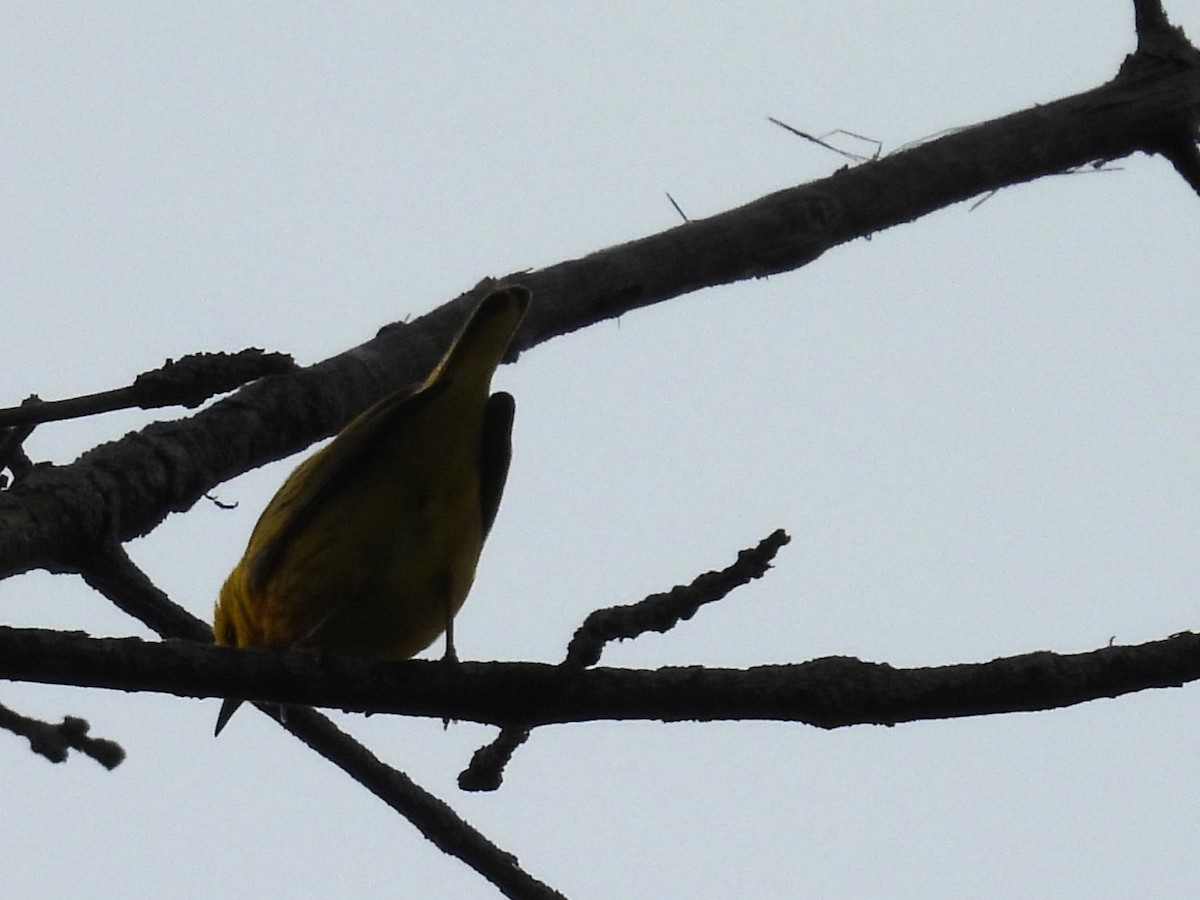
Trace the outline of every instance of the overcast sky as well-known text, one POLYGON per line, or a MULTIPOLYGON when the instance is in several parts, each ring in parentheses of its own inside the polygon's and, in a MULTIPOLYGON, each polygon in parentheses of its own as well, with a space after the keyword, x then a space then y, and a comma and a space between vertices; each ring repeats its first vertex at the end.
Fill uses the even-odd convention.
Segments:
MULTIPOLYGON (((116 388, 170 356, 260 346, 312 363, 370 338, 382 324, 425 312, 487 276, 551 264, 676 225, 666 191, 695 219, 830 173, 844 161, 766 122, 771 115, 813 134, 842 128, 897 147, 1102 84, 1134 45, 1130 2, 876 3, 8 4, 0 8, 0 279, 5 291, 5 405, 116 388)), ((840 248, 799 272, 695 294, 549 342, 499 372, 494 383, 518 397, 515 455, 507 496, 455 635, 463 658, 558 661, 574 628, 592 608, 633 601, 724 565, 777 527, 793 535, 770 574, 670 632, 609 648, 606 664, 745 666, 842 654, 904 666, 970 662, 1041 649, 1071 652, 1149 640, 1194 627, 1199 574, 1200 310, 1195 302, 1198 202, 1165 161, 1137 157, 1095 173, 1046 178, 840 248)), ((417 780, 570 898, 1183 896, 1196 889, 1198 694, 1193 686, 1045 713, 835 731, 783 724, 585 724, 536 731, 495 794, 461 794, 455 776, 494 728, 380 717, 336 717, 384 759, 417 780)), ((2 732, 0 867, 12 897, 496 897, 494 888, 259 714, 240 713, 218 741, 210 736, 219 702, 3 683, 0 702, 42 719, 78 714, 129 751, 114 773, 81 756, 54 767, 2 732)), ((175 600, 205 619, 255 520, 294 458, 226 483, 215 493, 233 512, 203 501, 129 550, 175 600)), ((9 624, 149 636, 76 579, 35 573, 0 584, 0 620, 9 624)), ((34 458, 62 462, 152 420, 147 413, 123 413, 39 428, 27 445, 34 458)), ((1167 0, 1174 21, 1200 37, 1200 10, 1167 0)))

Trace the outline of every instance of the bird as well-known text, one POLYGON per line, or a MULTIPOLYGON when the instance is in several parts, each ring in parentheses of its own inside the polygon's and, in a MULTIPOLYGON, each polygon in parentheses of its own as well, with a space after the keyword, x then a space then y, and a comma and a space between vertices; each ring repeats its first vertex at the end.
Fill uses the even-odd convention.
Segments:
MULTIPOLYGON (((509 471, 515 402, 510 393, 490 393, 490 382, 529 306, 531 291, 518 284, 495 289, 481 300, 425 380, 387 396, 354 418, 331 442, 298 465, 262 512, 241 558, 223 584, 214 611, 214 643, 237 648, 255 647, 385 659, 412 657, 446 633, 445 659, 454 661, 453 620, 471 588, 481 550, 495 519, 509 471)), ((214 730, 218 736, 242 700, 225 699, 214 730)))

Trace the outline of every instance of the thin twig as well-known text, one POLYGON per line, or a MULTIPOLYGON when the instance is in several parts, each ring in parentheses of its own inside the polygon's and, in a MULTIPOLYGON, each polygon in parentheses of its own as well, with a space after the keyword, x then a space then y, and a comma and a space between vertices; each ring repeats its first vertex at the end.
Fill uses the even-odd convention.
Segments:
POLYGON ((267 375, 281 373, 295 367, 289 355, 248 348, 235 354, 219 353, 190 354, 176 361, 168 360, 162 367, 140 374, 130 386, 57 401, 40 401, 0 410, 0 427, 64 420, 130 408, 150 409, 171 406, 194 408, 217 394, 224 393, 267 375))
POLYGON ((735 563, 723 570, 704 573, 687 586, 677 586, 667 593, 652 595, 634 604, 612 607, 591 612, 571 639, 563 665, 570 667, 586 667, 598 662, 605 644, 612 641, 634 638, 648 631, 667 632, 679 622, 691 618, 702 605, 722 599, 732 590, 764 575, 778 550, 791 540, 781 528, 764 539, 757 546, 740 552, 735 563))
MULTIPOLYGON (((584 668, 598 662, 604 646, 612 640, 633 638, 652 630, 663 632, 692 617, 702 605, 722 599, 734 589, 762 576, 779 549, 791 540, 783 530, 777 530, 754 547, 740 552, 735 563, 721 571, 704 573, 687 586, 677 586, 667 593, 652 595, 637 603, 594 611, 587 617, 570 642, 563 666, 569 668, 584 668)), ((530 732, 525 726, 504 726, 493 741, 479 749, 458 779, 460 789, 476 791, 493 791, 502 784, 504 770, 518 747, 528 739, 530 732)))
POLYGON ((22 715, 0 703, 0 727, 29 740, 31 750, 54 763, 61 763, 67 760, 70 750, 74 749, 92 758, 109 770, 116 768, 125 759, 125 750, 118 744, 110 740, 88 737, 90 726, 86 720, 69 715, 56 725, 22 715))
MULTIPOLYGON (((788 131, 793 134, 824 148, 856 162, 866 162, 869 158, 839 148, 818 137, 809 134, 783 122, 773 117, 768 117, 768 121, 788 131)), ((850 132, 841 132, 865 140, 870 140, 850 132)))
POLYGON ((667 198, 681 218, 685 222, 689 222, 690 220, 669 192, 664 192, 667 198))
POLYGON ((458 785, 463 791, 482 792, 497 790, 502 785, 504 771, 516 750, 529 738, 531 731, 527 728, 507 726, 502 728, 496 738, 476 751, 466 769, 461 772, 458 779, 458 785))

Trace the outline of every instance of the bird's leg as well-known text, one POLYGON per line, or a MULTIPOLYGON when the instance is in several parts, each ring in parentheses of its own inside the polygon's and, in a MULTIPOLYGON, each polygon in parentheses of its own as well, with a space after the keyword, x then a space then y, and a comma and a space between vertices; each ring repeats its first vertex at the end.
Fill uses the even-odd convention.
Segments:
POLYGON ((445 606, 446 620, 445 637, 446 641, 443 662, 458 663, 458 658, 454 647, 453 630, 454 614, 448 596, 445 606))
MULTIPOLYGON (((446 619, 445 639, 446 638, 445 652, 442 659, 443 663, 452 664, 457 664, 458 660, 453 641, 453 624, 454 616, 451 604, 448 597, 445 605, 446 619)), ((443 729, 446 731, 453 720, 447 716, 442 719, 443 725, 443 729)))

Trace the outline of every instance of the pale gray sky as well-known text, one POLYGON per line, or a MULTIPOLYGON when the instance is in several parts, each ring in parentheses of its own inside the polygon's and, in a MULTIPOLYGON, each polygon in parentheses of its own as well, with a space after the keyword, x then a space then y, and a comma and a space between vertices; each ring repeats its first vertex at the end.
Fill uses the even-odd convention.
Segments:
MULTIPOLYGON (((830 172, 843 162, 767 123, 770 115, 814 133, 843 127, 895 147, 1094 86, 1111 77, 1134 40, 1128 0, 977 4, 873 2, 826 4, 10 4, 0 9, 0 279, 5 287, 6 406, 34 392, 48 399, 119 386, 171 355, 260 345, 311 363, 370 337, 382 323, 421 313, 487 276, 554 263, 676 224, 665 190, 695 219, 830 172)), ((515 459, 507 497, 456 634, 465 658, 558 661, 574 627, 595 607, 634 600, 720 566, 779 526, 793 534, 771 574, 671 632, 609 649, 606 663, 748 665, 844 654, 903 666, 975 661, 1040 649, 1074 652, 1193 628, 1200 571, 1197 471, 1200 310, 1194 301, 1197 201, 1164 161, 1132 158, 1112 173, 1049 178, 835 250, 800 272, 692 295, 537 347, 495 380, 518 397, 515 459)), ((1194 687, 1048 713, 826 732, 798 725, 593 724, 537 731, 495 794, 462 795, 454 778, 492 729, 381 717, 338 719, 570 898, 1181 896, 1193 891, 1200 844, 1193 759, 1200 732, 1194 687)), ((12 896, 141 897, 497 896, 492 887, 261 716, 244 713, 214 742, 217 703, 5 683, 2 702, 46 719, 79 714, 130 752, 113 774, 82 757, 54 767, 5 734, 0 864, 12 896)), ((221 486, 232 513, 203 502, 130 549, 176 601, 205 618, 257 515, 295 459, 221 486)), ((147 634, 74 579, 34 574, 0 584, 0 621, 112 635, 147 634)), ((29 452, 61 463, 150 419, 126 413, 38 429, 29 452)), ((1200 38, 1200 11, 1168 0, 1173 20, 1200 38)))

